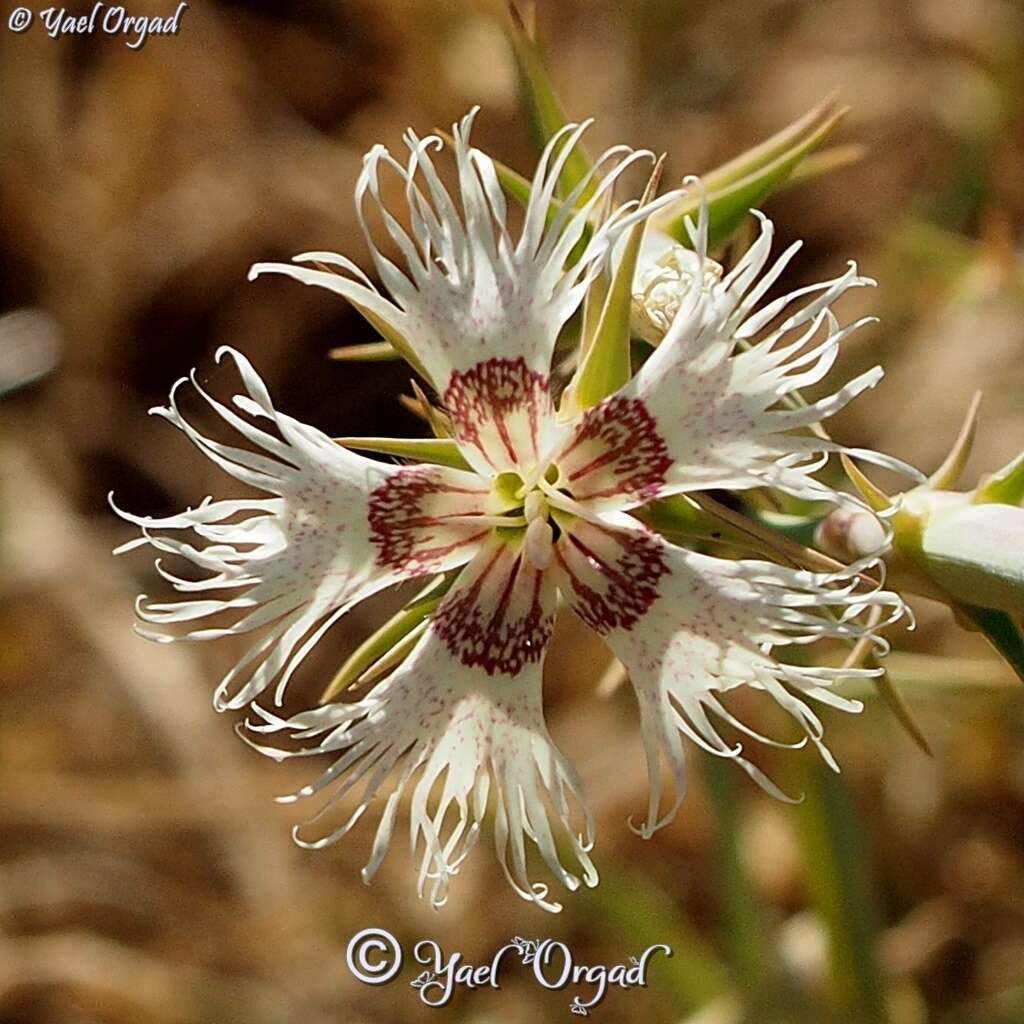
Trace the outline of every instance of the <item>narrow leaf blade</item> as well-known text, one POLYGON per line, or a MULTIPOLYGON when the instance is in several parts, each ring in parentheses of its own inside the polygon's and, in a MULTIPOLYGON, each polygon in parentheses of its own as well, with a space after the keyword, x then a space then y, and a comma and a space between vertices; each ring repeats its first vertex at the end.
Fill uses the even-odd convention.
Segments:
MULTIPOLYGON (((514 4, 510 4, 510 17, 508 25, 508 35, 515 57, 532 119, 540 139, 546 144, 569 120, 559 99, 546 69, 533 31, 527 25, 528 20, 532 26, 533 17, 532 4, 528 19, 523 19, 514 4)), ((582 146, 577 145, 567 159, 559 181, 559 192, 563 197, 569 194, 591 171, 591 162, 582 146)), ((592 196, 595 186, 592 182, 583 192, 583 202, 592 196)))
MULTIPOLYGON (((721 246, 743 222, 751 208, 755 207, 790 176, 803 159, 822 144, 846 111, 839 109, 801 139, 767 161, 756 165, 740 178, 733 178, 730 170, 727 181, 713 172, 704 179, 709 211, 709 247, 714 248, 721 246)), ((697 195, 687 195, 669 206, 659 217, 659 226, 683 245, 690 245, 685 219, 696 216, 701 198, 697 195)))
POLYGON ((332 348, 328 353, 328 358, 338 361, 360 361, 369 362, 402 360, 403 356, 388 340, 332 348))
MULTIPOLYGON (((578 409, 587 409, 597 404, 627 383, 631 375, 630 346, 630 316, 632 300, 632 285, 646 224, 642 219, 630 231, 620 262, 612 277, 593 339, 587 341, 583 361, 570 388, 571 400, 578 409)), ((658 161, 641 201, 641 205, 649 201, 656 190, 664 163, 664 158, 658 161)))
POLYGON ((456 442, 448 438, 397 438, 375 437, 348 437, 333 439, 338 443, 348 448, 396 456, 414 461, 446 466, 454 469, 471 470, 470 466, 463 456, 456 442))

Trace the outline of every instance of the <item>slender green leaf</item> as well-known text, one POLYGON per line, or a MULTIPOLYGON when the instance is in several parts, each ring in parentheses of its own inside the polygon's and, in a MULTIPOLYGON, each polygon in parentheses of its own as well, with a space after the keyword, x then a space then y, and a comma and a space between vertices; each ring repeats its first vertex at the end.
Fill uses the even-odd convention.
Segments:
POLYGON ((389 619, 363 642, 340 667, 320 698, 320 703, 325 704, 336 698, 367 669, 386 655, 429 616, 434 612, 454 580, 454 576, 442 576, 436 578, 408 605, 389 619))
POLYGON ((795 168, 786 181, 780 184, 780 189, 787 188, 828 174, 861 161, 866 153, 865 147, 857 144, 843 144, 825 148, 815 153, 810 154, 795 168))
MULTIPOLYGON (((644 221, 640 221, 631 229, 619 263, 610 282, 594 337, 587 344, 582 363, 570 386, 571 401, 577 409, 587 409, 597 404, 627 383, 631 375, 630 344, 631 339, 630 318, 632 299, 632 285, 646 225, 644 221)), ((650 201, 656 190, 664 161, 659 159, 641 200, 641 205, 650 201)))
POLYGON ((429 463, 467 470, 472 469, 461 453, 458 445, 454 440, 447 438, 395 438, 373 437, 348 437, 333 439, 338 443, 348 448, 391 455, 416 461, 429 463))
POLYGON ((810 110, 770 137, 702 176, 708 190, 718 190, 742 180, 791 152, 820 127, 836 114, 836 104, 833 97, 827 97, 810 110))
MULTIPOLYGON (((510 4, 510 18, 508 24, 508 34, 516 60, 530 115, 541 143, 546 143, 570 121, 557 95, 540 53, 533 25, 533 4, 529 5, 529 17, 525 21, 515 4, 510 4)), ((577 145, 567 159, 559 181, 559 194, 564 198, 585 178, 591 169, 591 162, 581 144, 577 145)), ((583 191, 583 202, 594 194, 595 185, 592 181, 583 191)))
POLYGON ((399 360, 404 357, 388 340, 333 348, 328 353, 328 358, 339 361, 368 361, 366 362, 399 360))
MULTIPOLYGON (((831 112, 815 127, 778 154, 771 148, 766 159, 751 165, 750 172, 736 178, 737 168, 748 166, 742 157, 704 177, 704 185, 709 211, 709 247, 716 248, 722 245, 744 221, 750 210, 784 182, 807 155, 821 145, 844 114, 845 109, 831 112)), ((684 245, 691 245, 686 226, 687 218, 696 218, 701 202, 699 194, 688 194, 656 216, 656 225, 684 245)))

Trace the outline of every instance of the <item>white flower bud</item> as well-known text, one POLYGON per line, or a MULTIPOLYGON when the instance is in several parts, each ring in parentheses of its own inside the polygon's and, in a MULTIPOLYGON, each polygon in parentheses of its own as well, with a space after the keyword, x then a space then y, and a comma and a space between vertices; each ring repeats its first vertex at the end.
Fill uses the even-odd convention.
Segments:
POLYGON ((952 596, 966 603, 1016 613, 1024 612, 1024 509, 1004 504, 971 504, 948 510, 936 510, 929 518, 922 534, 921 555, 930 576, 952 596))
POLYGON ((868 511, 853 511, 841 508, 833 511, 819 524, 815 537, 815 544, 827 552, 843 560, 853 561, 881 550, 886 544, 885 532, 879 519, 868 511))
POLYGON ((703 290, 709 292, 721 281, 723 270, 721 265, 710 259, 701 260, 695 251, 673 242, 668 236, 656 235, 645 242, 633 287, 631 315, 631 329, 634 334, 654 345, 660 344, 698 275, 703 290))

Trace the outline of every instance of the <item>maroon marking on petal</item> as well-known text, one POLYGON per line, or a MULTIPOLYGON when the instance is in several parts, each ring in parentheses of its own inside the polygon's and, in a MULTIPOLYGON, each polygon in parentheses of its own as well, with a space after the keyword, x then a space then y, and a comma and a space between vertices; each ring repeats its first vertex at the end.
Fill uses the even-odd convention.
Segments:
POLYGON ((578 524, 574 531, 564 536, 555 549, 557 561, 569 578, 573 591, 572 606, 583 621, 597 632, 604 634, 616 628, 630 629, 658 597, 657 583, 669 570, 664 558, 661 544, 653 536, 643 533, 609 529, 592 524, 578 524), (567 556, 566 545, 571 545, 585 560, 585 568, 578 568, 580 561, 577 556, 572 563, 567 556), (596 535, 593 546, 588 544, 576 533, 590 530, 596 535), (595 547, 602 540, 600 553, 595 547))
POLYGON ((617 396, 586 412, 571 444, 558 460, 566 471, 574 497, 580 500, 622 495, 644 500, 657 496, 672 462, 666 444, 658 432, 655 421, 641 400, 617 396))
POLYGON ((527 439, 517 436, 510 427, 510 421, 525 414, 526 423, 522 424, 528 432, 534 456, 538 454, 538 432, 539 410, 551 408, 548 384, 543 375, 529 369, 524 359, 493 358, 479 363, 467 371, 455 371, 443 396, 443 402, 451 417, 460 441, 474 446, 494 465, 504 465, 508 459, 515 465, 521 461, 523 453, 516 447, 527 439), (505 458, 493 450, 499 441, 505 458), (497 432, 497 438, 487 436, 492 430, 497 432))
POLYGON ((373 491, 368 502, 368 519, 371 541, 377 548, 379 562, 386 567, 399 570, 410 577, 432 572, 444 558, 459 548, 481 539, 489 533, 489 528, 477 528, 471 524, 453 524, 445 522, 447 517, 457 514, 473 515, 482 511, 483 492, 448 485, 437 468, 425 466, 414 466, 397 471, 373 491), (432 498, 444 495, 470 495, 478 498, 476 502, 470 501, 465 509, 431 515, 426 507, 432 498))
POLYGON ((452 654, 468 667, 480 667, 489 675, 500 673, 516 676, 526 665, 540 660, 553 628, 554 617, 545 607, 542 599, 543 573, 523 563, 521 555, 500 547, 475 580, 464 589, 452 591, 435 613, 432 622, 437 633, 452 654))

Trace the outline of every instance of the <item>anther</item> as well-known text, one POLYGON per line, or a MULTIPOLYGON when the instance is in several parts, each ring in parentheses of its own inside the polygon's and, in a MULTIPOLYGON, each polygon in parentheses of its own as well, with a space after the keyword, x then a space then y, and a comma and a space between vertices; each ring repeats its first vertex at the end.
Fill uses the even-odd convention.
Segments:
POLYGON ((524 510, 528 523, 532 524, 535 520, 547 518, 547 502, 543 494, 539 491, 533 490, 526 496, 524 510))
POLYGON ((546 518, 535 518, 530 523, 527 529, 524 546, 524 550, 527 560, 540 571, 546 569, 550 563, 553 555, 553 531, 551 525, 546 518))

